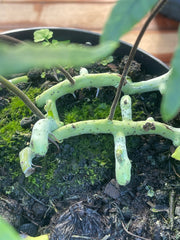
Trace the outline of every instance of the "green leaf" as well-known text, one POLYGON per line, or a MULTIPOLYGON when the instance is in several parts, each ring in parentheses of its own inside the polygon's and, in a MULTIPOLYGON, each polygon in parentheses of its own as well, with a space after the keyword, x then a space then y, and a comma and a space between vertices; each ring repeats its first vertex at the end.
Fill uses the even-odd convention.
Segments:
POLYGON ((178 147, 177 147, 175 151, 171 156, 173 158, 177 160, 180 160, 180 146, 178 147))
POLYGON ((106 23, 103 33, 101 37, 101 42, 110 41, 108 40, 118 41, 121 36, 127 32, 138 22, 144 17, 147 13, 158 1, 159 0, 118 0, 112 11, 108 20, 106 23))
POLYGON ((20 237, 19 236, 13 228, 1 218, 0 219, 0 239, 3 240, 20 240, 20 237))
POLYGON ((166 84, 166 89, 162 99, 161 108, 161 112, 162 116, 165 121, 168 121, 172 119, 177 115, 180 110, 180 63, 179 65, 180 59, 180 28, 179 26, 178 37, 178 45, 171 63, 172 71, 171 75, 166 84))
POLYGON ((85 46, 78 44, 72 44, 47 47, 39 45, 33 43, 23 44, 14 46, 4 45, 2 42, 0 45, 0 74, 5 75, 15 73, 28 71, 31 68, 37 67, 42 68, 48 68, 60 65, 62 66, 75 67, 85 66, 94 62, 100 61, 102 59, 113 53, 116 48, 117 48, 119 44, 115 42, 110 41, 96 46, 85 46))
POLYGON ((25 237, 25 240, 49 240, 49 238, 47 234, 45 235, 41 235, 37 237, 31 237, 29 236, 25 237))
POLYGON ((53 32, 48 29, 41 29, 34 32, 34 42, 48 41, 48 39, 52 38, 53 34, 53 32))

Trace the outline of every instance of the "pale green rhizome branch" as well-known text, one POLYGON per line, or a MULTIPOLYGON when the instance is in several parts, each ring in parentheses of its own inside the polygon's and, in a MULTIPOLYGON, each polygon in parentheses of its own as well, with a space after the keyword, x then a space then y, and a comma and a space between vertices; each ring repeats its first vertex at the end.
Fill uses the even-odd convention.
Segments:
POLYGON ((115 120, 111 121, 107 119, 95 120, 90 120, 78 122, 62 126, 62 123, 59 128, 56 122, 51 117, 46 119, 42 119, 37 122, 33 128, 37 131, 33 131, 30 144, 30 147, 23 149, 20 153, 20 161, 22 169, 26 176, 29 176, 32 172, 32 160, 34 156, 39 155, 44 156, 48 149, 47 140, 48 142, 48 134, 52 132, 56 139, 60 141, 74 136, 86 134, 112 134, 114 138, 115 151, 116 171, 116 179, 120 185, 125 185, 130 182, 131 174, 131 163, 128 157, 126 146, 126 142, 125 137, 132 135, 157 134, 169 139, 172 140, 175 146, 180 146, 180 128, 174 128, 163 123, 157 122, 152 119, 154 118, 149 118, 145 121, 140 121, 136 122, 132 120, 131 100, 130 97, 125 95, 121 100, 122 121, 115 120), (39 142, 39 134, 44 137, 39 142), (24 163, 28 162, 28 164, 24 163))

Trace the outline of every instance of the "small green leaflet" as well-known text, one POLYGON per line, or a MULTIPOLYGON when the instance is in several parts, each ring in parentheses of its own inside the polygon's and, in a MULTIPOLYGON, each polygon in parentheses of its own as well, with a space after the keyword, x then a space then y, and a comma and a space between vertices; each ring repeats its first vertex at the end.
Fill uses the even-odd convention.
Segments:
POLYGON ((178 45, 171 63, 172 71, 171 75, 167 82, 166 86, 166 90, 163 96, 161 106, 161 112, 162 116, 165 121, 168 121, 172 119, 177 115, 180 110, 180 28, 179 26, 178 35, 178 45))
POLYGON ((40 42, 44 45, 42 46, 47 46, 51 47, 52 46, 56 46, 62 44, 69 44, 70 42, 70 40, 60 41, 53 39, 52 40, 53 34, 53 32, 51 30, 47 29, 39 29, 41 30, 36 30, 33 35, 34 35, 34 42, 40 42), (51 41, 48 40, 52 39, 51 40, 51 41))
POLYGON ((159 1, 157 0, 118 0, 113 9, 107 22, 106 23, 103 33, 101 37, 101 42, 110 41, 108 40, 118 41, 121 36, 127 32, 138 22, 147 14, 149 10, 151 10, 154 5, 159 1))
POLYGON ((47 41, 51 38, 52 38, 53 34, 53 32, 48 29, 41 29, 34 32, 34 42, 38 42, 47 41))
POLYGON ((20 240, 20 237, 19 236, 13 228, 1 218, 0 219, 0 240, 20 240))
POLYGON ((33 43, 24 44, 13 46, 6 45, 2 43, 0 45, 0 75, 6 75, 21 72, 25 72, 32 68, 36 67, 43 68, 48 68, 58 66, 58 65, 72 67, 76 67, 85 66, 101 60, 113 53, 115 49, 119 46, 119 43, 110 41, 96 46, 85 46, 78 44, 72 44, 47 47, 33 43))

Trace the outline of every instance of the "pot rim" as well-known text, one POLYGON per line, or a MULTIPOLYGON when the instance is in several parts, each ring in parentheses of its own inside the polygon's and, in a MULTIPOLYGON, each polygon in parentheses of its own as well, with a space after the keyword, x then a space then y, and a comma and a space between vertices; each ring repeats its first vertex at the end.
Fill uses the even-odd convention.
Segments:
MULTIPOLYGON (((44 26, 38 26, 38 27, 20 28, 10 30, 0 33, 2 35, 11 35, 15 33, 21 33, 31 31, 35 31, 41 29, 49 29, 53 31, 54 30, 70 31, 75 33, 79 33, 90 34, 95 37, 98 38, 102 35, 99 33, 87 30, 78 28, 68 28, 62 27, 44 26)), ((166 72, 169 70, 169 66, 167 65, 162 61, 148 52, 138 47, 137 52, 143 55, 147 56, 153 60, 155 62, 163 67, 165 72, 166 72)), ((131 44, 127 42, 120 39, 119 41, 122 45, 126 45, 127 47, 132 48, 133 44, 131 44)))

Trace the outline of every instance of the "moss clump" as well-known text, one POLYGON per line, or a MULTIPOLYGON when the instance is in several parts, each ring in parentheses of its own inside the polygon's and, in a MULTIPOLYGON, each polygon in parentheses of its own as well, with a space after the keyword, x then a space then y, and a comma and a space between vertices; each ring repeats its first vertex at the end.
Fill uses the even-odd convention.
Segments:
MULTIPOLYGON (((1 110, 0 115, 0 166, 3 166, 3 175, 1 178, 0 190, 6 191, 7 187, 14 182, 14 179, 22 174, 19 163, 19 152, 22 148, 26 146, 27 141, 29 141, 30 137, 30 130, 25 130, 20 126, 20 122, 23 117, 32 115, 32 113, 18 97, 12 97, 9 99, 10 103, 6 107, 1 110)), ((37 88, 30 88, 26 93, 32 101, 33 101, 38 94, 40 94, 41 90, 37 88)))
POLYGON ((25 182, 24 182, 26 190, 34 196, 38 196, 50 198, 65 197, 75 194, 82 194, 83 191, 89 191, 95 187, 109 180, 113 177, 114 173, 114 155, 113 151, 109 151, 109 149, 113 149, 113 139, 111 135, 87 135, 83 136, 79 136, 69 139, 65 140, 60 146, 60 153, 56 153, 55 146, 51 145, 49 149, 48 154, 44 157, 34 159, 33 163, 41 166, 43 168, 36 168, 36 172, 34 174, 27 178, 25 182))
MULTIPOLYGON (((25 133, 28 132, 24 130, 20 125, 20 120, 24 117, 26 117, 32 115, 32 113, 23 102, 22 100, 15 96, 10 99, 10 101, 9 105, 2 110, 0 114, 0 131, 1 141, 3 141, 7 143, 10 143, 11 140, 13 135, 17 132, 25 133)), ((26 93, 29 98, 33 101, 38 94, 40 94, 41 90, 37 88, 30 88, 26 93)))
MULTIPOLYGON (((89 190, 92 186, 103 182, 111 178, 114 171, 112 169, 114 162, 114 151, 109 151, 109 147, 113 150, 113 140, 112 136, 100 135, 95 136, 90 135, 86 136, 81 136, 66 140, 60 146, 61 151, 57 154, 57 149, 51 144, 47 155, 38 159, 34 159, 33 163, 41 166, 43 168, 36 168, 36 172, 31 176, 24 180, 24 185, 27 191, 36 196, 49 197, 62 196, 66 196, 75 192, 81 193, 84 190, 89 190)), ((4 167, 5 171, 8 175, 8 180, 5 174, 2 178, 3 180, 0 187, 4 192, 16 183, 19 176, 23 176, 19 163, 19 151, 30 141, 30 130, 24 130, 20 125, 20 120, 24 117, 32 114, 22 101, 16 97, 12 97, 9 105, 1 111, 1 135, 0 148, 4 150, 1 151, 1 159, 0 161, 4 167)), ((102 102, 93 96, 91 103, 86 99, 76 107, 74 106, 67 110, 63 108, 63 114, 65 123, 67 123, 79 120, 77 116, 82 116, 81 120, 87 119, 104 118, 109 111, 110 105, 102 102)), ((28 91, 27 95, 33 100, 35 97, 41 90, 35 88, 28 91)), ((62 101, 62 105, 67 102, 62 101)))
MULTIPOLYGON (((75 122, 80 121, 86 120, 101 119, 107 118, 110 110, 111 104, 103 102, 98 98, 94 98, 93 100, 88 100, 84 102, 74 106, 71 109, 67 110, 69 111, 65 110, 64 115, 64 123, 66 124, 75 122)), ((120 108, 117 108, 117 110, 115 114, 115 119, 117 120, 121 120, 121 112, 120 108)))

